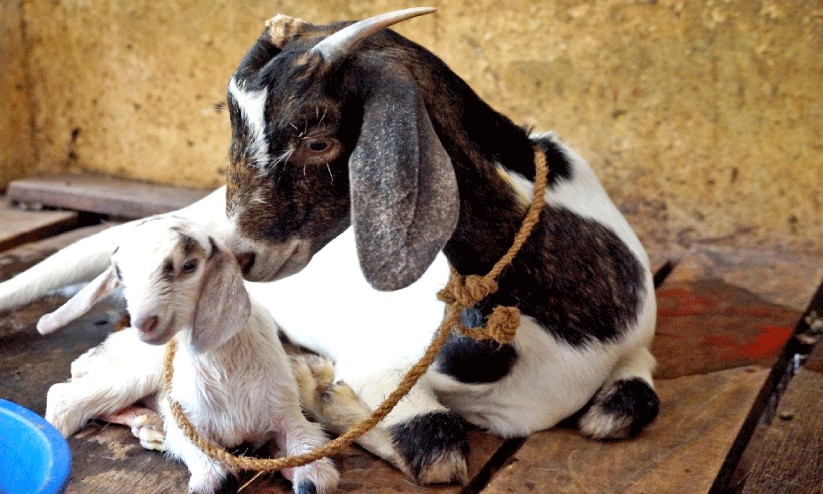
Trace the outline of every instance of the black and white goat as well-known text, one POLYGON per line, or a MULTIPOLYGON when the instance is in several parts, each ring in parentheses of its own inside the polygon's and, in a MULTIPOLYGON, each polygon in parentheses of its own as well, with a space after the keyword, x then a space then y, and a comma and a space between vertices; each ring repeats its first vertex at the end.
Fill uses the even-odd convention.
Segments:
MULTIPOLYGON (((228 103, 233 131, 227 192, 227 212, 235 228, 226 244, 237 254, 248 280, 271 281, 299 272, 328 241, 352 225, 364 277, 378 290, 397 290, 418 280, 441 249, 460 275, 485 274, 508 249, 532 199, 545 202, 537 228, 499 280, 499 290, 474 307, 486 317, 496 305, 517 306, 524 316, 513 344, 503 345, 453 336, 439 355, 428 380, 440 402, 451 412, 498 435, 516 436, 547 428, 579 412, 578 426, 584 435, 606 439, 636 435, 657 416, 659 403, 652 384, 654 361, 649 349, 654 334, 656 307, 648 259, 637 237, 602 188, 588 164, 551 134, 533 134, 492 109, 435 55, 385 27, 435 9, 420 8, 395 12, 362 21, 318 26, 285 15, 272 18, 229 82, 228 103), (549 187, 544 198, 532 198, 535 152, 547 158, 549 187)), ((438 457, 432 452, 415 449, 457 450, 461 447, 451 419, 419 409, 397 433, 399 437, 411 429, 455 439, 454 444, 406 444, 414 457, 438 457)), ((385 332, 396 335, 398 330, 387 322, 385 332)))
MULTIPOLYGON (((319 26, 282 15, 272 19, 229 83, 228 97, 233 129, 231 164, 225 201, 214 195, 176 214, 215 222, 213 228, 222 232, 226 208, 235 227, 229 244, 242 262, 247 279, 272 280, 299 273, 272 283, 248 283, 246 288, 274 314, 288 339, 335 359, 335 379, 343 379, 372 408, 395 386, 401 374, 422 352, 442 317, 443 307, 433 297, 449 275, 441 250, 461 274, 485 273, 507 250, 531 200, 534 152, 544 153, 551 172, 540 222, 524 248, 499 281, 500 291, 475 307, 485 316, 498 304, 518 306, 524 316, 513 344, 499 345, 453 336, 433 367, 384 423, 387 443, 373 451, 389 459, 400 454, 407 473, 420 483, 465 480, 468 445, 461 418, 505 437, 525 435, 575 416, 583 434, 604 440, 635 435, 656 416, 659 404, 650 378, 655 362, 649 351, 655 324, 655 300, 647 256, 629 225, 619 213, 584 160, 550 134, 530 134, 490 108, 432 53, 383 27, 406 17, 405 11, 375 20, 319 26), (423 274, 409 287, 389 292, 374 291, 363 277, 381 290, 400 288, 423 274)), ((0 286, 0 309, 22 303, 52 289, 103 271, 117 233, 89 237, 0 286)), ((319 386, 329 391, 321 402, 308 396, 321 420, 332 429, 342 426, 340 408, 357 417, 356 403, 335 387, 319 386)), ((325 375, 301 367, 299 378, 325 375)))
MULTIPOLYGON (((174 337, 180 349, 175 356, 171 397, 180 403, 198 432, 226 448, 246 443, 261 445, 272 439, 285 454, 292 455, 308 452, 326 441, 320 426, 304 419, 299 402, 300 393, 287 356, 279 339, 277 326, 267 310, 249 298, 237 263, 222 243, 185 219, 170 216, 141 223, 128 232, 111 258, 111 266, 56 311, 41 318, 37 329, 46 334, 85 313, 95 302, 121 286, 134 325, 111 335, 100 347, 76 360, 70 382, 54 384, 48 392, 46 418, 67 437, 93 417, 122 416, 122 410, 143 398, 161 393, 164 344, 174 337)), ((199 493, 221 492, 235 480, 230 468, 208 456, 185 437, 173 418, 167 399, 157 400, 164 423, 165 440, 156 430, 150 445, 182 460, 191 472, 189 491, 199 493)), ((284 472, 298 494, 329 493, 335 489, 339 475, 329 459, 322 459, 284 472)), ((152 430, 136 416, 132 425, 139 437, 152 430)))

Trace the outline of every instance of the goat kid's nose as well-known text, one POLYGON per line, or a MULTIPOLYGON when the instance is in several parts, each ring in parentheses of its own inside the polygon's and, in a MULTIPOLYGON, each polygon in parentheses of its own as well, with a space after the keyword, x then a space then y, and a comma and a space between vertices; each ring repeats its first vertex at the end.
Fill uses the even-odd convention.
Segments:
POLYGON ((252 252, 243 252, 237 254, 235 256, 243 274, 245 275, 249 273, 254 263, 255 259, 255 254, 252 252))
POLYGON ((154 315, 147 317, 143 317, 137 320, 134 325, 141 332, 149 334, 156 328, 159 320, 158 316, 154 315))

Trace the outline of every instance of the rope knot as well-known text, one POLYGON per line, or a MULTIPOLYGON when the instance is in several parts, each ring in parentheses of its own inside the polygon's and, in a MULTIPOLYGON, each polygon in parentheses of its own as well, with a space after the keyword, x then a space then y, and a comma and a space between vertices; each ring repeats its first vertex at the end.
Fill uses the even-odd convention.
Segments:
POLYGON ((463 308, 472 307, 479 301, 496 292, 498 288, 498 284, 495 280, 486 278, 478 275, 470 275, 465 278, 453 273, 446 286, 438 292, 437 297, 440 300, 448 304, 456 304, 463 308))
POLYGON ((510 343, 514 338, 520 323, 520 312, 516 307, 497 306, 489 316, 487 324, 487 334, 496 341, 502 344, 510 343))

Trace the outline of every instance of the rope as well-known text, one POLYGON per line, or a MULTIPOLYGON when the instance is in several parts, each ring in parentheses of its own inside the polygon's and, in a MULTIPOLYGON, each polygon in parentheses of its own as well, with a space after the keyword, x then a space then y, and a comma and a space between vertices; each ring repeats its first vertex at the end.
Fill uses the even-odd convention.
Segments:
POLYGON ((460 319, 462 311, 473 306, 482 299, 496 292, 498 287, 496 281, 500 274, 512 261, 531 233, 539 219, 547 182, 545 154, 535 149, 535 166, 536 170, 532 203, 510 249, 485 276, 471 275, 463 279, 452 266, 451 276, 445 288, 437 294, 438 298, 447 304, 446 315, 434 338, 422 357, 405 375, 396 389, 363 421, 337 438, 305 454, 273 459, 260 459, 232 455, 215 443, 199 434, 186 416, 180 404, 171 398, 171 391, 176 340, 170 340, 166 348, 163 373, 164 387, 175 421, 189 440, 213 459, 237 470, 272 471, 301 466, 338 452, 377 425, 411 389, 431 365, 453 329, 462 335, 480 339, 493 339, 501 343, 508 343, 513 340, 520 320, 519 309, 512 307, 497 306, 489 316, 486 330, 475 328, 466 328, 460 319))

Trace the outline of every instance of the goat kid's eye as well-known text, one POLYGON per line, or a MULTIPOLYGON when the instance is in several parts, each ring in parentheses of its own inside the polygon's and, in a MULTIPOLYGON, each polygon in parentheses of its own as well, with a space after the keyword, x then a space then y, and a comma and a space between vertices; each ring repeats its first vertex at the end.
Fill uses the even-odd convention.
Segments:
POLYGON ((193 260, 189 260, 183 265, 182 270, 183 273, 190 273, 194 271, 197 267, 197 261, 193 260))

